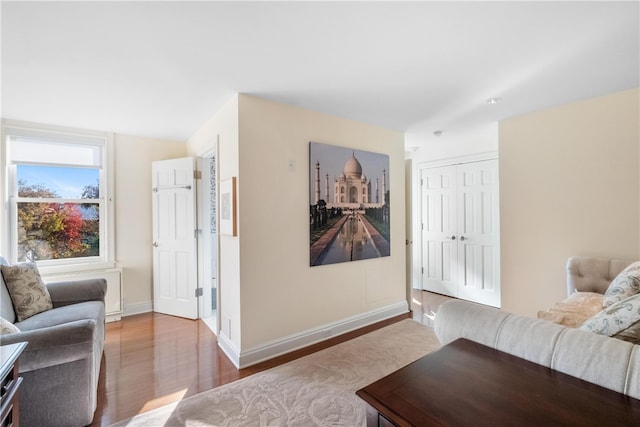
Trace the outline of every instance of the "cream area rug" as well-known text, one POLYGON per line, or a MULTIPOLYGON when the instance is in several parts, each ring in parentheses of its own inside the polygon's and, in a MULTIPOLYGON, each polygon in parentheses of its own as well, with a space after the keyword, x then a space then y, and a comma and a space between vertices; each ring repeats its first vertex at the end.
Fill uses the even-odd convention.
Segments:
POLYGON ((354 393, 359 389, 391 373, 440 347, 439 343, 432 329, 411 319, 406 319, 386 327, 282 365, 190 397, 178 402, 138 415, 114 426, 140 427, 185 426, 193 427, 242 426, 252 427, 263 426, 346 426, 350 427, 365 426, 365 403, 354 393))

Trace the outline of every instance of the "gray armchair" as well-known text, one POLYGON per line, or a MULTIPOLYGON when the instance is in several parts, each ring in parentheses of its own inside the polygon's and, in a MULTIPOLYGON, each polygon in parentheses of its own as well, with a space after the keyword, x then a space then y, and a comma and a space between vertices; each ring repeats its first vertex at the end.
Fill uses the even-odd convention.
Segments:
MULTIPOLYGON (((105 314, 104 299, 106 291, 106 281, 102 279, 62 282, 46 284, 53 304, 53 308, 18 322, 4 280, 0 274, 0 315, 19 328, 20 332, 0 335, 0 345, 27 341, 28 345, 19 360, 20 374, 24 379, 20 391, 20 423, 24 426, 85 426, 91 423, 97 404, 97 388, 105 336, 105 314)), ((6 264, 5 260, 0 257, 0 264, 6 264)))

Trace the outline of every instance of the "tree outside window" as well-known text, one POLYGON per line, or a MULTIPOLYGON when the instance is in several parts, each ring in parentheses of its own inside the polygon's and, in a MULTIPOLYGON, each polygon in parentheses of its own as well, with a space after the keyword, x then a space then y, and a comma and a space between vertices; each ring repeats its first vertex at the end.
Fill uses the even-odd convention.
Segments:
POLYGON ((98 170, 93 169, 22 165, 18 165, 17 234, 17 255, 18 261, 52 260, 74 258, 95 257, 100 256, 100 200, 99 183, 80 185, 82 179, 88 176, 99 176, 98 170), (50 184, 32 182, 37 176, 46 177, 50 184), (67 194, 59 194, 63 190, 67 194))

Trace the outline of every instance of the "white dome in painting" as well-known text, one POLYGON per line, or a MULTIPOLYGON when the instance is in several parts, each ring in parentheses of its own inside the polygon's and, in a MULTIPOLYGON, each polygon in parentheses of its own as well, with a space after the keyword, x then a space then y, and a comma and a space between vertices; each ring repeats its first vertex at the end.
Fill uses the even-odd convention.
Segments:
POLYGON ((359 161, 355 157, 354 153, 351 158, 345 163, 344 174, 348 177, 356 178, 360 178, 362 174, 362 167, 359 161))

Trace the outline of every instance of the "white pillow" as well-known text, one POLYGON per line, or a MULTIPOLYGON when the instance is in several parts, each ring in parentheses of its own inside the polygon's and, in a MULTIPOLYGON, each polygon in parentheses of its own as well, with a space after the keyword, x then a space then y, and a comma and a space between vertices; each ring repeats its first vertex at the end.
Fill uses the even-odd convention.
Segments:
POLYGON ((625 268, 610 284, 604 295, 603 304, 603 308, 608 307, 633 295, 640 293, 640 261, 636 261, 625 268))

